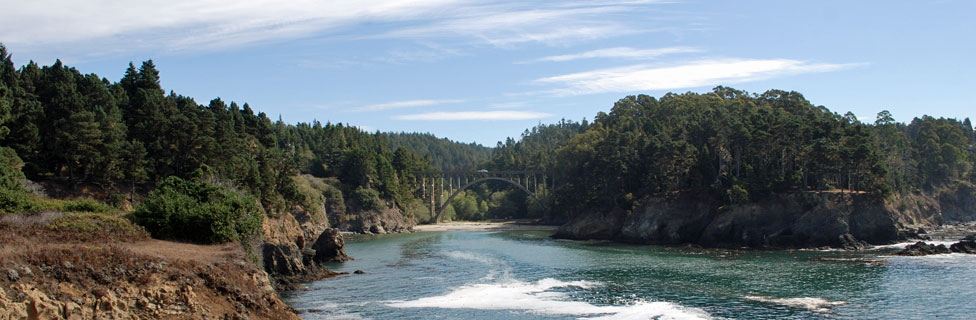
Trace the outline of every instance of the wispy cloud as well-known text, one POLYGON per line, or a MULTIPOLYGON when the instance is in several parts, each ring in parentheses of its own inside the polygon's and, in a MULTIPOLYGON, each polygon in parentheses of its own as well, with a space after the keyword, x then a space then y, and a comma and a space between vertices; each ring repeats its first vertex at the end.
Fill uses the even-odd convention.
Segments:
POLYGON ((642 32, 631 24, 615 21, 612 16, 632 10, 637 5, 643 5, 648 2, 609 2, 591 3, 568 2, 557 6, 538 8, 538 4, 528 5, 516 3, 506 3, 466 7, 457 9, 456 14, 428 24, 394 30, 379 36, 397 38, 429 38, 460 37, 474 40, 496 46, 503 47, 532 42, 552 45, 626 35, 642 32))
POLYGON ((223 49, 306 37, 335 35, 347 30, 352 37, 372 36, 402 38, 421 41, 427 38, 458 36, 499 46, 530 42, 543 42, 547 43, 625 35, 637 31, 629 24, 614 18, 613 14, 626 12, 647 5, 647 1, 625 1, 534 3, 504 0, 472 1, 450 0, 342 0, 326 1, 304 0, 290 1, 260 0, 245 1, 225 0, 156 0, 134 1, 108 0, 79 1, 67 0, 8 1, 0 12, 0 37, 8 46, 49 50, 70 45, 82 45, 99 48, 99 52, 131 51, 137 49, 157 49, 173 51, 189 51, 223 49), (349 27, 372 22, 374 34, 358 34, 349 27))
POLYGON ((548 92, 558 96, 565 96, 613 92, 630 92, 648 90, 664 90, 710 86, 760 80, 782 76, 809 73, 835 71, 855 67, 863 64, 841 64, 813 63, 804 61, 784 59, 730 59, 726 60, 703 60, 670 67, 657 67, 646 65, 638 65, 582 72, 536 79, 535 82, 541 84, 552 84, 559 87, 548 92))
POLYGON ((562 62, 582 59, 601 58, 649 59, 651 59, 666 55, 672 54, 701 52, 700 49, 689 47, 673 47, 649 49, 637 49, 629 47, 614 47, 589 51, 573 54, 550 56, 534 60, 531 62, 562 62))
POLYGON ((349 111, 356 112, 362 112, 379 111, 404 108, 427 106, 455 103, 460 103, 466 101, 461 99, 428 99, 426 100, 417 100, 399 101, 368 105, 350 109, 349 111))
POLYGON ((526 107, 528 104, 525 102, 518 101, 514 102, 509 102, 492 104, 487 106, 487 108, 492 109, 517 109, 526 107))
POLYGON ((203 48, 226 48, 266 41, 297 38, 318 32, 367 21, 398 21, 425 18, 434 10, 460 5, 458 0, 425 0, 287 1, 261 0, 245 1, 223 0, 158 0, 136 1, 105 0, 85 1, 56 0, 35 0, 6 2, 0 16, 5 28, 0 29, 0 39, 10 44, 26 46, 45 46, 93 42, 129 47, 159 47, 174 50, 195 50, 203 48))
POLYGON ((449 112, 435 112, 416 114, 401 115, 393 117, 393 119, 400 120, 416 120, 439 121, 474 120, 517 120, 540 119, 552 116, 551 114, 539 112, 519 111, 503 111, 471 111, 449 112))

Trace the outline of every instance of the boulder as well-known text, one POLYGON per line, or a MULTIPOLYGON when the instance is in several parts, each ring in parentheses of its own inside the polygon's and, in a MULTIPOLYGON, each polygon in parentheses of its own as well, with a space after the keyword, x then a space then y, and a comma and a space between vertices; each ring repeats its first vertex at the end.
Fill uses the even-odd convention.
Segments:
POLYGON ((323 231, 312 246, 312 248, 315 252, 313 259, 313 261, 318 263, 329 262, 337 262, 351 260, 344 251, 344 241, 338 229, 332 228, 328 228, 323 231))
POLYGON ((935 254, 943 254, 951 252, 949 248, 942 244, 937 245, 930 244, 923 242, 919 241, 914 244, 910 245, 903 250, 897 253, 897 255, 908 256, 919 256, 935 254))
POLYGON ((963 240, 953 244, 948 248, 953 252, 960 253, 976 254, 976 241, 970 240, 963 240))

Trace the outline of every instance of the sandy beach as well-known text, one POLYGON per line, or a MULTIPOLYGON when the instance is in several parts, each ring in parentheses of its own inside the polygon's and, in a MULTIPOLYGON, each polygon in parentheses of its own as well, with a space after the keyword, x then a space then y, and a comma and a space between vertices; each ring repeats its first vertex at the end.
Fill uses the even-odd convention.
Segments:
POLYGON ((529 224, 529 221, 481 221, 479 222, 443 222, 436 224, 427 224, 414 226, 413 230, 417 232, 459 231, 554 231, 558 229, 558 226, 529 224))

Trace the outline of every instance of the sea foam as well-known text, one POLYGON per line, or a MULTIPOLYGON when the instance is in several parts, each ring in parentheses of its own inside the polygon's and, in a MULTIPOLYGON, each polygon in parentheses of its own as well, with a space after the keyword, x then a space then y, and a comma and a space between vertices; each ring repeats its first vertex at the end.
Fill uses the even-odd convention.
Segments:
POLYGON ((558 288, 576 287, 584 290, 599 287, 602 283, 587 281, 563 281, 547 278, 534 282, 526 282, 514 280, 497 283, 484 283, 461 286, 443 295, 428 297, 407 301, 387 301, 388 306, 398 308, 431 308, 523 311, 536 314, 589 317, 596 319, 708 319, 709 315, 700 309, 690 308, 667 302, 645 302, 639 301, 629 305, 598 306, 582 301, 573 301, 567 294, 550 290, 558 288))
POLYGON ((823 298, 811 297, 789 298, 778 298, 758 296, 745 296, 744 299, 754 301, 777 304, 795 308, 801 308, 820 313, 830 313, 830 307, 847 304, 843 301, 830 301, 823 298))

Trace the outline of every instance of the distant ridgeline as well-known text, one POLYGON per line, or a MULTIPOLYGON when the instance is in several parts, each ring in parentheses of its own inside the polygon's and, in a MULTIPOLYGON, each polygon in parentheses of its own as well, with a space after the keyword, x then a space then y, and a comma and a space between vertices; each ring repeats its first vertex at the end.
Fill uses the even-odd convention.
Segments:
POLYGON ((383 133, 389 141, 392 149, 403 147, 425 157, 425 163, 430 163, 432 167, 440 170, 451 171, 476 170, 482 167, 492 153, 492 149, 475 143, 466 144, 452 141, 446 138, 440 138, 428 133, 383 133))
POLYGON ((255 113, 249 105, 228 104, 217 97, 205 105, 173 92, 166 94, 160 86, 159 73, 150 59, 137 68, 131 62, 121 81, 115 82, 65 66, 58 60, 53 65, 41 67, 32 61, 16 70, 9 54, 0 44, 0 161, 0 211, 31 211, 31 206, 18 182, 25 176, 33 180, 55 180, 70 184, 92 184, 104 186, 137 186, 150 187, 170 177, 192 178, 204 175, 257 197, 269 214, 309 200, 293 178, 304 173, 340 182, 336 185, 346 194, 361 196, 363 201, 373 205, 377 196, 401 206, 413 202, 417 187, 412 172, 431 169, 427 160, 405 148, 392 149, 389 135, 366 133, 355 127, 314 121, 292 125, 270 119, 263 113, 255 113))
POLYGON ((616 102, 609 113, 599 112, 593 122, 543 125, 526 132, 519 142, 509 141, 495 150, 490 163, 496 167, 524 169, 553 169, 560 180, 553 212, 566 215, 606 212, 613 208, 629 211, 637 207, 642 198, 686 194, 727 205, 761 201, 774 195, 804 191, 846 191, 885 198, 897 193, 910 193, 976 182, 976 154, 973 147, 976 137, 969 119, 962 120, 928 117, 914 118, 909 124, 897 123, 888 111, 878 113, 875 123, 862 123, 850 112, 840 115, 822 106, 814 106, 799 93, 774 90, 755 95, 723 86, 706 93, 667 94, 658 99, 645 95, 629 96, 616 102))

